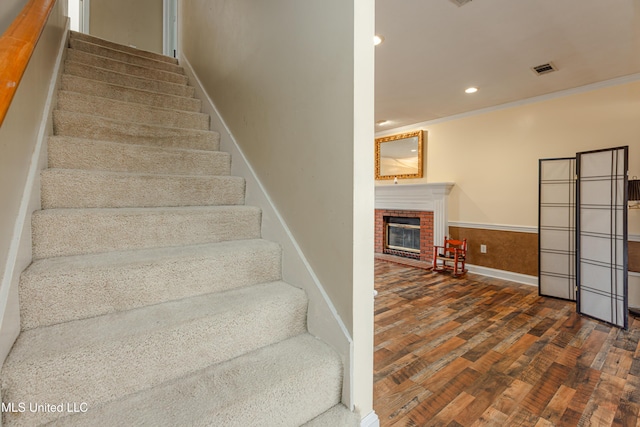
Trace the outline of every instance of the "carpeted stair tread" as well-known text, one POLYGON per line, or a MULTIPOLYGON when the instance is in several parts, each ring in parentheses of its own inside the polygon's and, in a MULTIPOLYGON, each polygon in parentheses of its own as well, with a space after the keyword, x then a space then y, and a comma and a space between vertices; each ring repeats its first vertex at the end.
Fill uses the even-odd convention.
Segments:
POLYGON ((32 216, 33 254, 34 259, 115 251, 211 243, 232 240, 253 239, 261 237, 260 226, 261 214, 259 209, 251 206, 213 206, 208 207, 152 208, 80 209, 48 209, 34 212, 32 216))
POLYGON ((351 412, 347 407, 342 404, 337 404, 328 410, 312 420, 302 425, 302 427, 360 427, 360 418, 357 413, 351 412))
POLYGON ((149 58, 158 61, 165 62, 171 64, 178 64, 177 59, 157 53, 151 52, 121 44, 106 40, 98 37, 83 33, 72 31, 70 34, 70 41, 82 41, 103 47, 141 57, 149 58))
POLYGON ((184 85, 188 84, 188 78, 185 74, 162 70, 156 68, 139 65, 121 61, 69 48, 67 52, 66 60, 88 65, 107 70, 129 75, 184 85))
POLYGON ((166 94, 126 87, 117 83, 108 83, 101 81, 66 74, 62 74, 61 89, 67 91, 75 92, 117 100, 153 106, 193 112, 199 112, 201 109, 201 102, 199 99, 166 94))
POLYGON ((58 91, 57 109, 85 114, 90 111, 91 114, 120 121, 125 121, 146 124, 189 129, 209 130, 209 116, 202 113, 190 112, 116 100, 69 91, 58 91))
MULTIPOLYGON (((336 405, 340 399, 342 376, 341 363, 338 355, 324 343, 306 333, 244 355, 229 361, 140 393, 118 400, 86 413, 61 419, 59 426, 99 425, 200 426, 210 425, 230 427, 297 426, 336 405)), ((337 425, 325 425, 325 427, 341 427, 337 425)))
POLYGON ((49 168, 41 172, 41 196, 43 209, 70 208, 99 208, 144 207, 210 206, 229 205, 244 205, 244 193, 245 183, 243 178, 232 176, 196 176, 145 174, 125 172, 112 172, 71 169, 55 169, 49 168))
POLYGON ((97 116, 82 114, 56 109, 53 113, 53 121, 54 131, 57 135, 143 145, 149 145, 159 147, 174 147, 218 151, 220 137, 218 132, 192 129, 184 129, 127 122, 103 118, 97 116))
POLYGON ((252 239, 188 246, 149 249, 41 259, 35 262, 23 272, 20 283, 21 321, 24 330, 111 313, 198 295, 280 280, 281 262, 281 250, 279 244, 259 239, 252 239))
POLYGON ((136 54, 117 50, 94 43, 82 40, 76 39, 72 37, 69 41, 69 48, 80 51, 103 57, 117 60, 123 62, 171 72, 178 74, 185 74, 183 67, 177 64, 158 60, 137 55, 136 54))
POLYGON ((157 147, 77 138, 62 136, 51 136, 48 141, 48 160, 50 168, 98 170, 120 172, 156 173, 184 175, 230 175, 231 159, 227 152, 163 147, 157 147))
MULTIPOLYGON (((306 332, 307 299, 304 292, 283 282, 274 282, 222 292, 204 295, 78 321, 25 331, 18 338, 2 370, 2 394, 5 401, 22 402, 57 402, 63 395, 66 402, 85 402, 92 407, 152 388, 272 344, 306 332)), ((27 417, 16 415, 16 425, 29 425, 58 418, 61 414, 44 412, 27 417)), ((12 414, 5 414, 10 422, 12 414)))
POLYGON ((65 74, 73 75, 86 78, 124 86, 132 88, 185 97, 193 97, 195 89, 193 87, 182 84, 178 84, 129 75, 73 61, 65 60, 65 74))

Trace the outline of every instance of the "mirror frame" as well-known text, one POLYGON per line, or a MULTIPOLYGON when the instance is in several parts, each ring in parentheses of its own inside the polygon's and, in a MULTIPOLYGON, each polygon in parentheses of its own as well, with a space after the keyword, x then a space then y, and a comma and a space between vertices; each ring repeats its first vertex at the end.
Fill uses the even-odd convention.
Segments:
POLYGON ((375 180, 387 180, 396 178, 400 179, 423 178, 423 135, 426 131, 420 130, 419 131, 415 131, 383 137, 375 139, 375 180), (403 139, 417 137, 418 137, 418 172, 414 174, 390 175, 381 175, 380 170, 380 152, 381 144, 403 139))

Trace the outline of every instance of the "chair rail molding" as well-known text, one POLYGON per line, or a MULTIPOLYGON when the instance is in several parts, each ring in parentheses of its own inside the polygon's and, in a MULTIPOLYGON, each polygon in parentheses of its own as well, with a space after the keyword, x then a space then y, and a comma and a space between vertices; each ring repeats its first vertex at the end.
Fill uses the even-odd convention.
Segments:
POLYGON ((455 183, 449 182, 444 182, 440 183, 414 184, 392 185, 380 185, 375 187, 375 209, 398 210, 427 211, 434 211, 434 220, 433 233, 434 245, 441 244, 449 233, 448 224, 448 197, 455 183))

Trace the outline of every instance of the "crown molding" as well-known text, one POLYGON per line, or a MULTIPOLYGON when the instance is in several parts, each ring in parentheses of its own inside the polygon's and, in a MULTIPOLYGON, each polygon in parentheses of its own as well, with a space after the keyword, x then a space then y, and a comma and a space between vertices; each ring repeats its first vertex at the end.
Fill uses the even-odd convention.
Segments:
POLYGON ((391 135, 397 133, 412 131, 418 128, 424 129, 424 128, 449 121, 461 119, 477 115, 530 104, 583 93, 599 89, 640 81, 640 73, 637 73, 612 79, 547 94, 515 101, 471 111, 431 120, 421 122, 376 132, 376 138, 391 135))

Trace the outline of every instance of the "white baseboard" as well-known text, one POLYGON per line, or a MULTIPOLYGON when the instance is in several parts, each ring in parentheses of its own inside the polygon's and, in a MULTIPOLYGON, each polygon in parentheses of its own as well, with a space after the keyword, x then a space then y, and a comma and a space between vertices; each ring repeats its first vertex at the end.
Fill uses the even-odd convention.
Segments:
MULTIPOLYGON (((489 277, 493 277, 533 286, 538 286, 538 277, 534 276, 486 267, 469 264, 466 264, 466 267, 469 272, 489 277)), ((640 273, 636 272, 628 272, 629 276, 640 279, 640 273)))
POLYGON ((47 140, 52 131, 52 111, 55 105, 55 98, 61 74, 63 61, 65 57, 68 37, 69 20, 67 18, 67 26, 59 44, 56 60, 48 87, 47 96, 39 125, 35 146, 33 151, 17 217, 14 226, 13 233, 8 253, 6 267, 0 288, 0 363, 3 363, 20 331, 20 319, 18 289, 21 272, 32 262, 31 216, 34 210, 40 209, 40 172, 47 166, 47 140))
POLYGON ((465 264, 469 272, 490 277, 502 279, 533 286, 538 286, 538 278, 539 277, 512 272, 469 264, 465 264))
POLYGON ((310 333, 320 338, 334 348, 342 356, 344 375, 342 402, 353 411, 353 389, 352 385, 353 353, 352 339, 329 297, 326 293, 285 222, 273 203, 217 109, 202 84, 187 58, 181 52, 179 60, 189 78, 190 83, 195 87, 197 97, 202 100, 203 111, 211 116, 211 127, 220 133, 220 149, 231 154, 232 160, 232 174, 246 178, 246 204, 262 208, 262 235, 265 239, 279 243, 283 251, 282 268, 283 280, 306 291, 309 301, 307 320, 307 326, 310 333))
POLYGON ((640 272, 628 272, 628 302, 629 308, 640 310, 640 272))
POLYGON ((363 427, 380 427, 380 421, 375 411, 372 411, 372 412, 363 418, 362 418, 360 426, 363 427))

